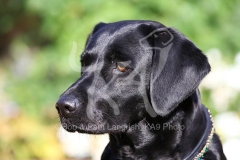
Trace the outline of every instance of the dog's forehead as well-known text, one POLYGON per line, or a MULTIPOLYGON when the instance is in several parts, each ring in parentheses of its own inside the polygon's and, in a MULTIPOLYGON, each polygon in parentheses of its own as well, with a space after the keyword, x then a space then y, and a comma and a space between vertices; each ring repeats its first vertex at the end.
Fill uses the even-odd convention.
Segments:
POLYGON ((83 57, 86 53, 87 54, 97 55, 99 57, 103 57, 99 55, 103 55, 108 51, 118 49, 116 50, 121 50, 121 52, 129 53, 133 53, 130 51, 135 48, 134 52, 137 52, 138 49, 142 49, 141 47, 143 46, 140 41, 141 39, 145 37, 155 29, 153 28, 166 27, 160 23, 152 21, 138 21, 134 20, 136 21, 122 21, 111 23, 106 24, 102 23, 101 24, 96 26, 92 33, 91 33, 86 45, 85 50, 82 55, 83 57))
POLYGON ((91 52, 95 52, 94 50, 98 49, 98 52, 102 49, 106 48, 111 46, 117 42, 118 42, 118 45, 122 44, 123 40, 125 43, 130 39, 134 39, 134 33, 135 35, 137 31, 137 27, 141 24, 137 23, 109 23, 111 24, 107 24, 94 33, 93 34, 86 47, 86 51, 87 50, 91 52))

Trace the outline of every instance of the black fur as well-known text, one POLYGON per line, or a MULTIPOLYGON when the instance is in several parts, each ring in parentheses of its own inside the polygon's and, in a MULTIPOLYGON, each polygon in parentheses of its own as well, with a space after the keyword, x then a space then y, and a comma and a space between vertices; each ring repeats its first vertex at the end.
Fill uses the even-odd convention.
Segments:
MULTIPOLYGON (((102 23, 98 24, 88 38, 85 49, 81 55, 82 67, 82 74, 80 78, 61 95, 56 105, 63 127, 67 130, 71 132, 77 131, 81 133, 98 134, 109 133, 110 141, 102 156, 103 160, 131 159, 142 160, 168 160, 172 159, 181 160, 189 154, 199 141, 202 136, 207 123, 203 113, 205 108, 201 103, 200 95, 197 88, 200 82, 210 70, 210 66, 207 59, 197 47, 189 40, 172 28, 168 28, 158 22, 148 21, 123 21, 108 24, 102 23), (116 68, 121 63, 126 66, 126 70, 122 72, 116 68)), ((215 133, 209 149, 204 156, 204 160, 226 160, 223 152, 221 142, 215 133)))

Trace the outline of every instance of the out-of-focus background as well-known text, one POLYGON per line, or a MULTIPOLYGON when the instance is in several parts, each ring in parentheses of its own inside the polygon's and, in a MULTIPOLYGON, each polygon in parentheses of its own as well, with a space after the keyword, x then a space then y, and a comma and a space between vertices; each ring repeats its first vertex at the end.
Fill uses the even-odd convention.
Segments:
POLYGON ((111 22, 120 20, 139 19, 155 20, 179 30, 198 46, 207 55, 212 66, 212 71, 201 84, 201 93, 203 103, 210 108, 215 118, 216 130, 219 134, 224 146, 225 153, 230 160, 238 159, 238 152, 240 145, 240 34, 240 0, 178 1, 170 1, 116 0, 108 1, 100 0, 96 1, 72 0, 68 1, 64 0, 0 0, 0 160, 26 160, 30 159, 49 160, 63 160, 87 158, 97 159, 107 141, 105 136, 94 136, 66 133, 60 126, 59 119, 54 106, 60 94, 79 77, 80 73, 74 71, 71 67, 71 63, 79 63, 79 56, 75 60, 69 61, 69 55, 74 41, 78 45, 77 51, 81 55, 87 36, 97 22, 111 22))

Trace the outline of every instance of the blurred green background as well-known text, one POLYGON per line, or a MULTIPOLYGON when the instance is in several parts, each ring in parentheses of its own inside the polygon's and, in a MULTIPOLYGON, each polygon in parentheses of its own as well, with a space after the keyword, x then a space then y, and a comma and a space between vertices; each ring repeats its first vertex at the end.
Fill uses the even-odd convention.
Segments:
MULTIPOLYGON (((139 19, 159 21, 167 26, 174 27, 185 35, 199 47, 209 58, 213 70, 201 86, 203 103, 210 108, 216 119, 216 126, 228 154, 231 149, 232 144, 239 145, 240 129, 236 125, 240 125, 239 115, 240 111, 240 40, 239 32, 240 24, 240 0, 223 0, 193 1, 189 0, 163 1, 124 0, 118 1, 90 0, 86 1, 80 0, 40 0, 0 0, 0 123, 0 159, 5 160, 50 159, 69 159, 62 149, 56 135, 60 124, 54 105, 60 94, 79 77, 80 73, 73 71, 69 64, 69 56, 73 42, 77 42, 79 55, 83 49, 87 36, 97 22, 111 22, 120 20, 139 19)), ((75 56, 77 61, 71 63, 79 63, 79 56, 75 56)), ((230 156, 234 157, 234 152, 230 156)))

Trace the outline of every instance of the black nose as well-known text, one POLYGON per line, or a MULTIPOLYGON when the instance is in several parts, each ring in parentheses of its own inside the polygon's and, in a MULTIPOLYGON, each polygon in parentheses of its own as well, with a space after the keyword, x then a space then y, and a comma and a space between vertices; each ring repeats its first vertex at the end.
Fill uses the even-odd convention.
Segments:
POLYGON ((65 118, 71 117, 71 115, 75 112, 77 107, 76 98, 68 96, 61 96, 57 102, 56 104, 56 108, 61 116, 67 117, 65 118))

